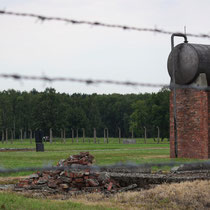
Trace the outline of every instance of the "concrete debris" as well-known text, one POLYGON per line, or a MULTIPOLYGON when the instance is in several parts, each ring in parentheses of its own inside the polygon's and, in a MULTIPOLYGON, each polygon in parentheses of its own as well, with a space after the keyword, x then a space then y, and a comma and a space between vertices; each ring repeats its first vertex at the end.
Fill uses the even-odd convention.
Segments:
POLYGON ((199 163, 183 164, 179 165, 181 166, 176 166, 171 169, 171 172, 176 173, 176 172, 185 171, 194 171, 198 170, 196 171, 201 170, 210 170, 210 166, 209 162, 200 162, 202 163, 197 162, 199 163))

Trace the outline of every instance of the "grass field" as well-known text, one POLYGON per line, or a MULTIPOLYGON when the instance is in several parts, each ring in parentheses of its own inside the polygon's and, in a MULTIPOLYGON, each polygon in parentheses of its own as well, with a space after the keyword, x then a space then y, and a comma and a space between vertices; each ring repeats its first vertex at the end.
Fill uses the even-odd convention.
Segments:
MULTIPOLYGON (((97 144, 93 144, 93 139, 87 140, 84 144, 80 138, 79 143, 72 143, 72 139, 67 139, 65 144, 61 142, 61 139, 55 139, 52 145, 49 142, 45 143, 45 152, 27 151, 5 152, 0 152, 0 167, 9 168, 28 167, 37 166, 37 167, 49 165, 54 165, 61 159, 66 159, 70 155, 79 153, 81 151, 89 151, 95 158, 94 164, 101 165, 107 165, 121 162, 126 163, 126 162, 139 163, 150 163, 167 162, 171 161, 169 154, 169 142, 165 141, 158 144, 151 139, 148 139, 145 145, 143 139, 137 139, 137 144, 119 144, 118 139, 110 138, 109 144, 104 143, 104 139, 102 137, 97 144)), ((0 192, 0 209, 69 209, 137 209, 143 205, 140 202, 146 199, 148 200, 148 209, 153 209, 153 207, 162 207, 166 204, 170 207, 171 199, 166 196, 166 200, 156 202, 155 198, 152 202, 152 198, 144 198, 145 195, 150 196, 147 192, 144 196, 140 193, 134 194, 127 194, 127 198, 124 194, 115 196, 111 199, 107 199, 100 195, 93 195, 93 198, 89 197, 73 198, 66 201, 51 199, 35 198, 31 195, 21 195, 11 192, 0 192), (133 199, 136 203, 129 203, 133 199), (124 204, 128 201, 129 205, 124 204)), ((35 149, 34 139, 32 145, 29 140, 25 140, 22 142, 15 140, 12 145, 10 142, 1 144, 1 148, 31 148, 35 149)), ((10 179, 5 177, 10 177, 25 176, 34 172, 30 172, 21 172, 10 174, 0 174, 1 177, 0 184, 5 183, 10 183, 10 179)), ((175 161, 194 161, 187 159, 176 159, 175 161)), ((169 167, 166 167, 161 170, 169 170, 169 167)), ((147 210, 147 205, 144 201, 144 206, 147 210)))
MULTIPOLYGON (((45 143, 45 152, 28 151, 6 152, 0 152, 0 167, 7 168, 30 167, 35 166, 40 167, 48 165, 54 165, 61 159, 66 159, 70 155, 79 153, 81 151, 89 151, 95 158, 94 164, 101 165, 106 165, 118 163, 120 162, 125 163, 129 162, 136 163, 154 163, 171 161, 169 154, 169 145, 168 141, 162 142, 158 144, 153 141, 153 139, 148 139, 146 144, 143 143, 143 139, 137 139, 137 144, 119 144, 118 139, 111 138, 108 144, 104 143, 104 139, 99 139, 100 143, 94 144, 91 138, 89 143, 88 139, 84 144, 80 138, 79 143, 72 143, 71 139, 66 139, 66 143, 61 143, 61 139, 56 139, 56 141, 51 144, 49 142, 45 143)), ((28 139, 22 142, 15 140, 12 145, 10 142, 1 145, 2 148, 35 148, 35 144, 33 140, 32 145, 28 139)), ((30 174, 32 172, 18 172, 20 173, 10 174, 13 176, 18 176, 30 174)), ((172 161, 189 161, 189 159, 176 159, 172 161)), ((8 176, 8 174, 1 174, 0 176, 8 176)), ((167 167, 164 169, 168 169, 167 167)))
POLYGON ((0 209, 21 210, 48 210, 46 209, 53 210, 60 210, 58 209, 66 210, 70 209, 75 210, 85 210, 83 209, 92 210, 108 210, 114 209, 116 208, 106 207, 105 206, 98 204, 100 205, 89 205, 91 204, 86 205, 78 202, 66 201, 58 200, 54 200, 39 198, 31 198, 27 196, 21 195, 11 192, 0 192, 0 209))

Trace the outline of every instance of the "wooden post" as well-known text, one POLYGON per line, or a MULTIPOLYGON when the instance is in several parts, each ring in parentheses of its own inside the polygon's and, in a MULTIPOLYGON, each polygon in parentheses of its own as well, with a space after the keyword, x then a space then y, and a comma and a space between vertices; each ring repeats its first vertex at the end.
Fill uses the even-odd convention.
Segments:
POLYGON ((79 143, 78 131, 78 127, 76 130, 76 142, 79 143))
POLYGON ((121 142, 121 130, 118 126, 119 136, 119 145, 121 142))
POLYGON ((107 133, 106 137, 107 135, 107 145, 109 142, 109 132, 107 127, 106 129, 107 133))
POLYGON ((32 129, 29 129, 30 133, 30 142, 32 145, 32 129))
POLYGON ((24 132, 24 139, 26 139, 26 129, 24 132))
POLYGON ((23 140, 22 132, 22 129, 20 129, 20 134, 21 144, 23 140))
POLYGON ((106 141, 106 128, 104 128, 104 145, 106 141))
POLYGON ((75 129, 71 128, 72 134, 72 143, 74 143, 74 130, 75 129))
POLYGON ((96 128, 94 128, 94 142, 96 145, 96 128))
POLYGON ((50 128, 50 144, 52 144, 53 140, 52 128, 50 128))
POLYGON ((131 132, 132 132, 132 138, 133 140, 134 136, 133 128, 131 132))
POLYGON ((13 144, 13 130, 11 128, 11 144, 13 144))
POLYGON ((64 127, 63 132, 64 145, 66 142, 66 132, 64 127))
POLYGON ((160 137, 160 130, 158 126, 157 125, 158 134, 158 138, 157 142, 159 145, 160 137))
POLYGON ((6 143, 8 143, 8 129, 6 127, 6 143))
POLYGON ((61 133, 61 144, 63 141, 63 129, 60 129, 61 133))
POLYGON ((4 144, 4 130, 2 130, 2 144, 4 144))
POLYGON ((147 135, 147 131, 145 125, 144 127, 144 143, 146 144, 147 135))
POLYGON ((82 128, 83 134, 83 144, 85 141, 85 130, 86 129, 82 128))

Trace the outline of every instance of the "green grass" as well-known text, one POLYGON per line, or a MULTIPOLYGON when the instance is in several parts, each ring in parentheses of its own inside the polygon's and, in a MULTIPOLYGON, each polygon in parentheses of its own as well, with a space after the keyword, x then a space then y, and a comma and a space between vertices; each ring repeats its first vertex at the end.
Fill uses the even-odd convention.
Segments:
POLYGON ((115 208, 111 208, 105 207, 101 205, 87 205, 79 203, 68 201, 58 201, 54 200, 42 199, 28 198, 22 195, 18 195, 14 193, 8 192, 0 192, 0 209, 15 210, 38 210, 36 209, 43 210, 49 209, 52 210, 56 210, 60 209, 65 210, 69 209, 78 210, 85 210, 83 209, 92 210, 104 210, 113 209, 115 208))
MULTIPOLYGON (((73 144, 71 139, 66 139, 66 143, 61 143, 61 139, 56 139, 56 141, 51 144, 49 142, 45 143, 45 152, 28 151, 6 152, 0 152, 0 167, 9 168, 27 167, 31 167, 35 166, 37 167, 49 165, 55 165, 61 159, 67 159, 70 155, 79 153, 81 151, 89 151, 95 158, 94 164, 101 165, 106 165, 113 164, 121 162, 126 163, 126 162, 139 163, 154 163, 171 161, 169 154, 169 143, 165 141, 158 144, 154 143, 153 139, 148 139, 147 144, 143 144, 143 139, 137 139, 137 144, 119 144, 118 139, 110 138, 109 144, 104 143, 104 139, 100 138, 100 143, 94 144, 92 139, 90 139, 90 144, 86 139, 86 143, 82 143, 82 139, 79 139, 79 143, 74 142, 73 144)), ((32 145, 28 139, 22 142, 17 140, 12 143, 2 144, 2 148, 35 148, 34 139, 32 145)), ((33 172, 19 172, 14 174, 10 174, 13 176, 26 175, 33 172)), ((189 161, 189 159, 177 159, 174 161, 189 161)), ((8 174, 0 174, 0 176, 8 176, 8 174)), ((164 169, 170 169, 167 167, 164 169)))
MULTIPOLYGON (((0 152, 0 167, 8 168, 31 167, 35 166, 40 167, 48 165, 55 165, 61 159, 65 159, 73 154, 77 154, 81 151, 89 151, 95 158, 94 164, 101 165, 107 165, 121 162, 126 163, 126 162, 139 163, 150 163, 167 162, 171 161, 169 154, 169 142, 154 143, 153 139, 148 139, 146 144, 143 143, 143 139, 137 139, 137 144, 119 144, 118 139, 110 138, 109 144, 104 144, 104 141, 101 137, 100 143, 94 144, 92 139, 83 143, 80 138, 79 143, 72 143, 72 139, 67 139, 65 144, 61 142, 61 139, 56 139, 56 141, 51 144, 49 142, 45 143, 45 152, 27 151, 5 152, 0 152)), ((104 205, 101 203, 94 202, 87 205, 87 203, 80 203, 76 200, 72 201, 68 200, 67 201, 29 198, 25 196, 10 192, 0 192, 0 209, 31 209, 29 210, 38 209, 64 209, 94 209, 118 209, 116 208, 109 208, 110 205, 104 205)), ((10 142, 2 144, 0 148, 31 148, 35 149, 34 139, 32 145, 29 140, 21 142, 19 140, 15 140, 12 145, 10 142)), ((35 172, 31 171, 29 172, 22 172, 6 174, 0 174, 1 177, 14 176, 19 176, 28 175, 35 172)), ((173 161, 189 161, 189 159, 173 159, 173 161)), ((164 167, 163 170, 169 170, 169 167, 164 167)), ((159 169, 155 167, 154 170, 159 169)))

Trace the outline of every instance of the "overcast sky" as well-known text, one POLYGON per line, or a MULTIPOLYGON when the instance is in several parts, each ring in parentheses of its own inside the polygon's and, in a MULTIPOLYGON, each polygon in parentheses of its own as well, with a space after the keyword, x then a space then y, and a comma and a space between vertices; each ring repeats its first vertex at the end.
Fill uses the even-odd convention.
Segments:
MULTIPOLYGON (((104 79, 109 79, 123 81, 131 81, 149 83, 161 83, 168 84, 170 81, 167 70, 167 58, 170 51, 170 35, 155 34, 147 32, 125 31, 117 29, 66 24, 61 22, 41 22, 32 18, 27 18, 7 16, 0 16, 0 73, 17 73, 27 75, 46 75, 51 77, 58 76, 79 78, 104 79)), ((188 33, 210 33, 209 21, 210 19, 210 0, 204 0, 94 0, 0 0, 0 9, 4 9, 19 12, 31 12, 39 14, 64 17, 82 20, 99 21, 116 24, 124 24, 139 27, 155 27, 177 32, 183 31, 186 24, 188 33)), ((48 87, 54 87, 58 92, 75 93, 128 93, 155 92, 160 89, 137 87, 139 88, 135 88, 123 86, 97 85, 89 85, 65 82, 48 83, 33 81, 16 81, 9 79, 0 79, 0 91, 12 88, 23 91, 35 88, 40 91, 48 87)), ((188 37, 190 42, 197 43, 209 44, 210 39, 197 39, 188 37)), ((182 39, 178 39, 175 43, 182 42, 182 39)))

